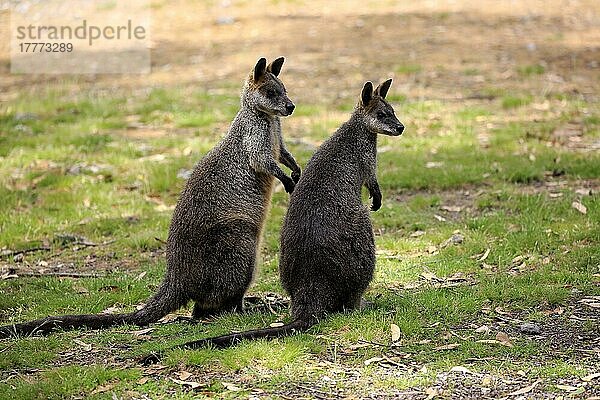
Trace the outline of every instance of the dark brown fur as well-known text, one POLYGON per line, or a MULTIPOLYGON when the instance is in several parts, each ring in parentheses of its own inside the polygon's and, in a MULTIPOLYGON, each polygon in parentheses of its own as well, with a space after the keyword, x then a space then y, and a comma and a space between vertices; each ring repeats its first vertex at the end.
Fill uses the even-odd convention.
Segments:
POLYGON ((281 233, 280 275, 282 284, 291 297, 293 322, 281 327, 261 329, 204 339, 184 344, 183 348, 194 348, 212 345, 219 347, 229 346, 242 339, 269 338, 287 335, 295 331, 305 330, 330 313, 356 309, 373 276, 375 264, 375 249, 372 228, 368 210, 361 202, 361 188, 366 185, 373 199, 372 210, 376 211, 381 205, 381 195, 376 176, 376 146, 378 133, 394 136, 400 135, 404 128, 397 119, 391 106, 384 100, 391 83, 391 79, 381 84, 374 92, 371 82, 367 82, 362 91, 360 101, 349 121, 343 124, 315 153, 307 165, 301 179, 292 195, 281 233))
POLYGON ((110 315, 104 314, 53 316, 29 322, 0 327, 0 338, 49 332, 57 328, 66 329, 85 327, 96 329, 121 324, 147 325, 194 300, 193 318, 201 318, 223 312, 241 310, 243 297, 253 278, 265 218, 270 202, 274 176, 282 181, 287 192, 292 192, 300 174, 300 168, 283 143, 279 117, 290 115, 295 107, 286 94, 284 85, 277 77, 283 63, 282 57, 267 66, 265 58, 261 58, 247 80, 242 93, 241 108, 226 137, 197 164, 181 195, 173 215, 166 247, 167 270, 163 281, 157 292, 141 310, 127 314, 110 315), (278 161, 291 168, 293 179, 286 175, 278 165, 278 161))

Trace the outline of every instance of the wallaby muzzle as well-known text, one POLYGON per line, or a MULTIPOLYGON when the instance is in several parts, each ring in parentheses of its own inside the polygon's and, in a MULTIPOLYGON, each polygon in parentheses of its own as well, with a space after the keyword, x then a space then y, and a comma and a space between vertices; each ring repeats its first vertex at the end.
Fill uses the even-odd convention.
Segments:
POLYGON ((393 136, 398 136, 402 134, 405 128, 403 124, 401 123, 400 122, 396 128, 396 129, 397 134, 393 136))
POLYGON ((285 116, 288 116, 292 114, 295 108, 295 106, 291 101, 287 103, 286 102, 285 109, 286 112, 285 116))

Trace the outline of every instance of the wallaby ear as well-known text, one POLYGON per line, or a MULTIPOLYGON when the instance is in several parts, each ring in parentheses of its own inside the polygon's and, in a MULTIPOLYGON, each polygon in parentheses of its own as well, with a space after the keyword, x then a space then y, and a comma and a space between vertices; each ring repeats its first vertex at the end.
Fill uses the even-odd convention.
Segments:
POLYGON ((271 62, 267 67, 267 71, 272 73, 273 75, 278 76, 280 73, 283 64, 285 60, 285 58, 284 57, 280 57, 271 62))
POLYGON ((375 90, 375 95, 377 95, 383 98, 385 98, 387 94, 392 83, 392 79, 390 78, 384 82, 379 85, 375 90))
POLYGON ((373 86, 372 82, 368 81, 364 84, 361 94, 361 101, 363 105, 363 106, 367 106, 369 104, 373 97, 373 86))
POLYGON ((253 75, 254 81, 258 81, 264 74, 266 70, 266 59, 263 57, 258 60, 258 61, 254 69, 253 75))

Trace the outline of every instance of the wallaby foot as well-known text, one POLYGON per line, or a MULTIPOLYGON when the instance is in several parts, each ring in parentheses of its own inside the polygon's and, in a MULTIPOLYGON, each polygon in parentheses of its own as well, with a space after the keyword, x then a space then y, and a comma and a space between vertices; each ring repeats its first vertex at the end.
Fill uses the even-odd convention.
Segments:
POLYGON ((144 366, 149 366, 153 364, 159 363, 161 361, 162 355, 160 352, 153 352, 148 355, 142 357, 138 359, 139 364, 143 365, 144 366))
POLYGON ((359 302, 359 307, 357 307, 361 310, 366 310, 375 308, 375 303, 371 301, 369 301, 363 298, 361 298, 359 302))
POLYGON ((347 312, 351 312, 355 310, 365 310, 369 309, 374 308, 374 303, 370 301, 366 300, 362 297, 358 297, 358 298, 349 299, 344 305, 343 307, 343 311, 347 312))
POLYGON ((243 310, 243 296, 238 298, 233 298, 223 303, 220 307, 216 308, 208 308, 202 307, 202 304, 197 302, 194 305, 192 313, 192 318, 196 320, 210 319, 221 314, 230 312, 235 313, 241 313, 243 310))

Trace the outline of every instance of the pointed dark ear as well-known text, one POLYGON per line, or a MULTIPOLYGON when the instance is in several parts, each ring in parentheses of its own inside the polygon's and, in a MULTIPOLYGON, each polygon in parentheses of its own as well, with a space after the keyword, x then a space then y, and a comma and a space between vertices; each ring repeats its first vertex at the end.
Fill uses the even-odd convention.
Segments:
POLYGON ((273 75, 278 76, 280 73, 283 64, 285 60, 285 58, 284 57, 280 57, 271 62, 267 67, 267 71, 272 73, 273 75))
POLYGON ((373 97, 373 86, 372 82, 368 81, 364 84, 361 94, 361 101, 363 106, 367 106, 373 97))
POLYGON ((375 90, 375 95, 377 95, 383 98, 385 98, 387 94, 392 83, 392 79, 389 79, 379 85, 375 90))
POLYGON ((264 57, 259 59, 255 67, 254 66, 254 71, 253 75, 254 81, 258 81, 264 74, 266 70, 266 60, 264 57))

